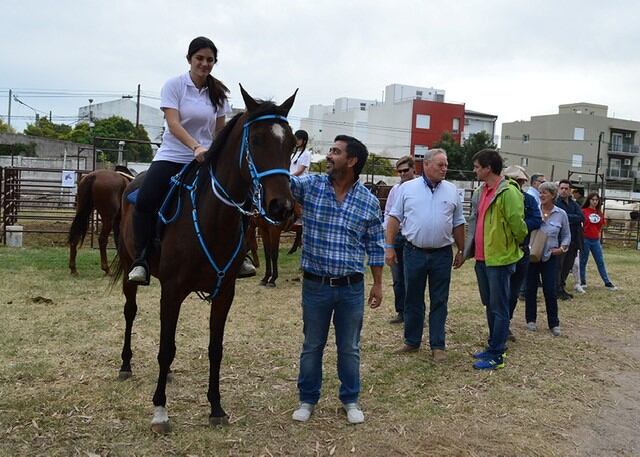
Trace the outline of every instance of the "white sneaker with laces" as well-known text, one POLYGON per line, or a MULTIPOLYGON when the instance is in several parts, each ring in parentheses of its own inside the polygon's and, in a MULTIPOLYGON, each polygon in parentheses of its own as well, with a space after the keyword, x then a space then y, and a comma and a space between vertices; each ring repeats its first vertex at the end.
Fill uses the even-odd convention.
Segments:
POLYGON ((576 284, 574 288, 575 291, 581 294, 587 293, 586 292, 583 286, 579 284, 576 284))
POLYGON ((128 279, 130 282, 139 283, 145 282, 147 277, 146 270, 143 266, 139 265, 138 265, 131 270, 128 276, 128 279))
POLYGON ((305 422, 308 421, 314 409, 314 405, 307 403, 301 402, 298 408, 293 412, 292 417, 293 420, 301 422, 305 422))
POLYGON ((347 415, 347 419, 350 424, 358 424, 364 422, 364 415, 362 411, 357 403, 350 403, 342 405, 347 415))

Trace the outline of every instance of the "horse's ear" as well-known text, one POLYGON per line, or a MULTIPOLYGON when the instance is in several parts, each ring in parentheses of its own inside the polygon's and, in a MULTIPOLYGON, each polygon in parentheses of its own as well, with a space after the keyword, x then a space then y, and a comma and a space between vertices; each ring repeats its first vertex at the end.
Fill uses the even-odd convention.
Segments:
POLYGON ((285 113, 287 116, 295 100, 295 98, 299 89, 296 89, 296 90, 293 95, 283 102, 279 107, 279 109, 285 113))
POLYGON ((245 105, 246 109, 250 112, 256 109, 259 105, 260 104, 248 94, 244 89, 240 83, 240 88, 241 92, 245 105))

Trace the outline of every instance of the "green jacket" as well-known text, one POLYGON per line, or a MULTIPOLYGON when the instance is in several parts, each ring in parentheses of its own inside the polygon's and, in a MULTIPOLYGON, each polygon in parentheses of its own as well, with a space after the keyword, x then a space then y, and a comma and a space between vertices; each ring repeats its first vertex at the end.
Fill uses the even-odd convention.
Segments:
MULTIPOLYGON (((495 194, 487 209, 484 222, 484 248, 485 262, 487 266, 502 266, 515 263, 522 258, 523 252, 520 246, 528 232, 524 217, 524 203, 522 194, 517 183, 508 178, 504 178, 499 184, 495 194)), ((465 258, 473 257, 475 250, 475 234, 478 212, 478 206, 481 194, 486 184, 482 183, 473 193, 471 203, 471 212, 465 245, 464 254, 465 258)))

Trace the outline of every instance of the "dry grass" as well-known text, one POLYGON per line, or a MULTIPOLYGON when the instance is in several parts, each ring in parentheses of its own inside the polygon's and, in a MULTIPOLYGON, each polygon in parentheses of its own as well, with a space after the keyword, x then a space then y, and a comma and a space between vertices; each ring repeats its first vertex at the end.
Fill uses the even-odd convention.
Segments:
MULTIPOLYGON (((150 433, 151 401, 157 374, 158 305, 159 289, 157 283, 139 293, 139 310, 134 331, 134 378, 124 382, 117 381, 123 325, 121 296, 117 288, 110 292, 100 273, 98 253, 84 248, 78 258, 80 278, 70 278, 67 268, 67 250, 56 248, 17 250, 0 249, 0 455, 191 455, 577 455, 581 449, 572 436, 576 427, 593 420, 612 383, 601 373, 608 369, 639 370, 640 364, 602 341, 605 334, 610 341, 627 341, 640 323, 638 265, 640 254, 634 250, 605 252, 612 278, 622 289, 612 294, 592 281, 588 294, 561 304, 560 316, 565 337, 553 338, 546 331, 525 332, 522 307, 520 303, 514 329, 519 341, 511 344, 506 369, 482 374, 471 369, 471 353, 481 348, 486 337, 486 325, 470 262, 454 274, 448 323, 448 362, 437 366, 427 359, 427 352, 397 357, 392 351, 402 343, 401 328, 387 323, 393 308, 389 273, 385 270, 386 302, 380 310, 367 310, 362 339, 362 404, 368 421, 361 426, 348 426, 338 400, 334 345, 326 347, 324 394, 310 423, 294 424, 289 417, 297 401, 296 378, 301 337, 300 284, 297 280, 297 258, 281 255, 285 261, 277 289, 260 288, 256 278, 241 280, 227 327, 221 386, 224 406, 233 424, 225 428, 208 428, 207 375, 208 305, 190 296, 184 304, 178 331, 175 382, 168 387, 168 407, 175 431, 164 438, 150 433)), ((539 320, 541 330, 546 319, 542 310, 539 320)), ((591 263, 589 273, 593 279, 597 274, 591 263)))

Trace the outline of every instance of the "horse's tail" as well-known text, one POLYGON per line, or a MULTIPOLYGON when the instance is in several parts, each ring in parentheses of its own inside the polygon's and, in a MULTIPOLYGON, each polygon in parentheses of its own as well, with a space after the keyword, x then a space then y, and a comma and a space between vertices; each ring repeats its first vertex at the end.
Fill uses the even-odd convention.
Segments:
POLYGON ((122 279, 124 270, 123 262, 121 260, 121 256, 119 252, 119 248, 118 247, 116 254, 113 259, 110 266, 110 270, 112 275, 110 283, 110 287, 112 288, 122 279))
POLYGON ((82 179, 79 184, 76 199, 76 213, 69 231, 68 242, 72 245, 82 245, 89 225, 89 220, 94 207, 92 195, 92 188, 96 178, 95 174, 91 174, 82 179))

